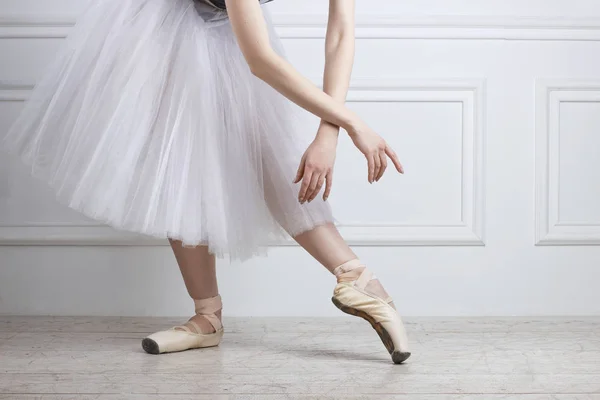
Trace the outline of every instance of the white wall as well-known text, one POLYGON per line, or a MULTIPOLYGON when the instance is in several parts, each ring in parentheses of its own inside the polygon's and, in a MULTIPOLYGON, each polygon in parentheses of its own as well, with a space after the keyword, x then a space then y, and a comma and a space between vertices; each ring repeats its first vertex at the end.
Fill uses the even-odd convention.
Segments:
MULTIPOLYGON (((380 184, 367 185, 364 163, 346 138, 340 144, 332 202, 344 234, 387 286, 404 315, 571 315, 600 314, 600 184, 600 164, 596 155, 600 147, 600 7, 596 0, 495 1, 491 0, 386 0, 358 2, 357 57, 349 103, 396 148, 407 170, 404 178, 389 172, 380 184)), ((0 313, 9 314, 186 315, 192 311, 174 260, 166 243, 146 241, 116 233, 57 205, 43 184, 31 180, 17 162, 3 154, 0 160, 0 244, 0 313)), ((241 265, 220 261, 220 282, 228 315, 339 315, 329 301, 334 280, 297 246, 275 245, 268 258, 257 258, 241 265)), ((0 131, 7 127, 86 2, 74 0, 3 0, 0 17, 0 131)), ((292 62, 306 75, 317 78, 322 74, 325 0, 277 0, 270 6, 292 62)))

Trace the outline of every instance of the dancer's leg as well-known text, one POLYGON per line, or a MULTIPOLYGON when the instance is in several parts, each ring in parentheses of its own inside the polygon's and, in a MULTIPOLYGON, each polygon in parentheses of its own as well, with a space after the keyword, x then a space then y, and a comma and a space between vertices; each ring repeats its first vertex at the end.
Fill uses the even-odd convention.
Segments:
POLYGON ((317 227, 309 231, 296 236, 294 239, 310 254, 320 263, 332 273, 336 267, 346 262, 358 258, 346 243, 333 224, 326 224, 317 227))
MULTIPOLYGON (((337 267, 349 261, 359 259, 356 255, 350 248, 340 234, 336 227, 332 224, 326 224, 315 228, 299 235, 294 238, 300 245, 328 270, 333 273, 337 267)), ((366 290, 379 297, 385 299, 389 296, 378 279, 374 279, 367 284, 366 290)), ((337 276, 338 282, 345 282, 357 280, 366 267, 363 266, 344 273, 337 276)), ((394 307, 393 303, 389 304, 394 307)))
MULTIPOLYGON (((209 253, 207 246, 188 247, 184 247, 180 241, 170 240, 170 243, 181 272, 187 290, 191 298, 195 300, 200 300, 212 298, 219 295, 216 272, 216 261, 215 256, 209 253)), ((215 332, 214 328, 208 320, 200 315, 196 315, 189 320, 194 322, 200 327, 201 333, 206 333, 215 332)), ((221 320, 221 309, 214 314, 221 320)), ((193 330, 194 326, 187 326, 193 330)))
POLYGON ((189 247, 184 247, 180 241, 170 240, 170 243, 190 297, 194 299, 213 297, 219 294, 218 289, 215 266, 216 262, 214 255, 209 253, 207 246, 189 247))
POLYGON ((376 331, 391 356, 394 363, 398 364, 404 362, 410 355, 408 348, 408 342, 402 320, 396 311, 392 300, 386 292, 381 283, 373 274, 355 255, 332 224, 328 224, 311 230, 295 237, 299 244, 336 276, 338 283, 335 288, 332 300, 337 307, 346 313, 363 318, 369 322, 376 331))

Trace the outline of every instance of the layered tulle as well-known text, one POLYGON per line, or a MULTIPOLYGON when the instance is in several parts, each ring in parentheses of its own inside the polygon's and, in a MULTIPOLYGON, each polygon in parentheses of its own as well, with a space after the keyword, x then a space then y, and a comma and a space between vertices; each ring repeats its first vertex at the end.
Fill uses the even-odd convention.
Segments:
MULTIPOLYGON (((243 258, 262 252, 267 242, 287 232, 295 235, 332 220, 329 205, 318 199, 302 206, 296 201, 298 187, 292 183, 300 158, 310 139, 304 112, 252 75, 240 51, 228 21, 212 24, 202 18, 191 0, 105 0, 95 2, 79 20, 56 61, 36 88, 17 121, 4 140, 4 146, 16 153, 31 167, 32 174, 47 181, 54 189, 60 201, 92 218, 117 228, 162 238, 180 239, 187 245, 206 244, 214 254, 243 258)), ((279 43, 270 25, 273 46, 281 52, 279 43)))

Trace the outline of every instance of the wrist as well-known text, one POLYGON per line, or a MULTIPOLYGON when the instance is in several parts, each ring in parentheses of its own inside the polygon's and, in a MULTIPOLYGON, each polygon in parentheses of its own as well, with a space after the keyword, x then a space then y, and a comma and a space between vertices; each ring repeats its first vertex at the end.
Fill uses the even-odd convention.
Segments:
POLYGON ((321 119, 320 125, 317 132, 316 139, 323 140, 333 141, 337 142, 339 136, 339 132, 340 128, 335 125, 321 119))
POLYGON ((359 128, 361 124, 361 120, 360 119, 357 115, 350 111, 349 112, 347 119, 344 121, 344 125, 341 126, 347 133, 349 136, 353 136, 354 134, 360 130, 359 128))

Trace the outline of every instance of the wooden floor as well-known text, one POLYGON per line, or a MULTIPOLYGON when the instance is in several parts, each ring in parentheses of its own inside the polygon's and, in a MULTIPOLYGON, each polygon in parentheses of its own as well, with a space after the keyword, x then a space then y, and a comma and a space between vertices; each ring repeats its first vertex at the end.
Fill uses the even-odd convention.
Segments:
POLYGON ((407 319, 413 354, 405 365, 393 365, 377 336, 365 322, 348 317, 332 319, 288 319, 284 318, 226 319, 226 335, 220 347, 175 354, 155 356, 144 354, 139 341, 147 334, 182 321, 171 319, 130 318, 0 317, 0 399, 92 400, 193 399, 207 400, 234 399, 329 399, 476 400, 517 399, 600 400, 600 318, 582 319, 407 319))

